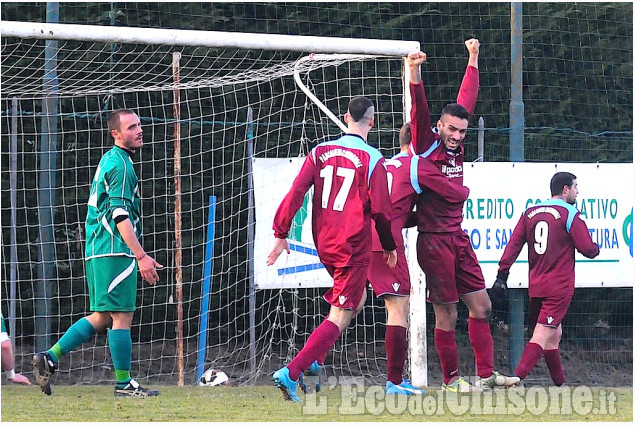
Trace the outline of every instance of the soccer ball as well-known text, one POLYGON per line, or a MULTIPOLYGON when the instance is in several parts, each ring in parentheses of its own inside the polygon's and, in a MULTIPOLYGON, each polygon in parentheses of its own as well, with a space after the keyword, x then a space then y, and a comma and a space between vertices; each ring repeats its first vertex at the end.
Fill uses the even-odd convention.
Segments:
POLYGON ((227 385, 229 380, 227 374, 219 370, 216 370, 212 368, 208 368, 201 377, 198 383, 199 386, 212 386, 227 385))

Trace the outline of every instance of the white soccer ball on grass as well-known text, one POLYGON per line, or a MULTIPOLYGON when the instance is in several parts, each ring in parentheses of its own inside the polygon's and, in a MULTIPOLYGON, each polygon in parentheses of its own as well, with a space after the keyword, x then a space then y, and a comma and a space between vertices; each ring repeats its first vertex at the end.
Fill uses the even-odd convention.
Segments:
POLYGON ((212 386, 227 385, 229 380, 227 374, 219 370, 214 369, 210 368, 204 372, 204 373, 201 377, 198 383, 199 386, 212 386))

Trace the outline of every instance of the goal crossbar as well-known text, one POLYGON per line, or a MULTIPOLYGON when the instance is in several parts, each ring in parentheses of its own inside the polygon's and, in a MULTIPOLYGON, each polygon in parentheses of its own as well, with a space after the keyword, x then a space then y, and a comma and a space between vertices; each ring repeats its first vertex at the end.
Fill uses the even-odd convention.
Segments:
POLYGON ((415 41, 384 40, 376 39, 361 39, 273 34, 164 29, 65 24, 37 23, 2 20, 0 24, 1 37, 15 37, 31 39, 75 40, 111 43, 131 43, 207 47, 236 48, 293 51, 315 53, 341 53, 398 56, 405 56, 410 52, 420 50, 420 43, 415 41))

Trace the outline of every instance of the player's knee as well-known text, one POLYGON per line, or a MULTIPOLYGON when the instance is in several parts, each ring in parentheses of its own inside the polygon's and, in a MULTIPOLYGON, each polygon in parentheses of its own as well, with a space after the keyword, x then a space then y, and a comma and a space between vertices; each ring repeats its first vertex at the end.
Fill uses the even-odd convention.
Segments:
POLYGON ((482 314, 481 318, 484 319, 489 319, 491 316, 492 311, 491 304, 490 305, 486 307, 482 310, 482 314))
POLYGON ((389 295, 384 298, 387 311, 390 313, 402 315, 409 315, 409 296, 401 296, 389 295))
POLYGON ((491 317, 492 309, 492 304, 490 299, 486 292, 485 291, 485 296, 480 306, 482 314, 482 318, 488 319, 491 317))
POLYGON ((387 311, 387 324, 400 326, 407 327, 408 321, 409 312, 408 305, 398 304, 392 304, 386 303, 387 311))
POLYGON ((85 317, 91 325, 92 325, 96 332, 102 331, 108 327, 112 326, 112 320, 109 312, 95 312, 90 315, 85 317))
POLYGON ((7 353, 11 351, 11 341, 9 340, 4 340, 0 345, 3 358, 6 354, 7 353))
POLYGON ((458 316, 458 312, 454 304, 439 304, 434 306, 436 327, 443 329, 455 329, 456 323, 458 316))
POLYGON ((340 330, 341 333, 347 328, 356 312, 352 310, 348 310, 342 309, 332 306, 328 318, 325 320, 328 320, 337 326, 340 330))
POLYGON ((486 298, 477 303, 472 303, 474 304, 467 306, 471 314, 470 315, 478 319, 483 319, 483 320, 491 318, 492 309, 492 305, 490 299, 486 298))

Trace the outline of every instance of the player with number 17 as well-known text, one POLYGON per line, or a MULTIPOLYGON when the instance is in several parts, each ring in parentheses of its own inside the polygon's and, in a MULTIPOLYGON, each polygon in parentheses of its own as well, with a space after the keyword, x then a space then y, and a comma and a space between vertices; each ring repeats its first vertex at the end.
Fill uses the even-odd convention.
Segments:
POLYGON ((397 262, 396 244, 392 235, 390 219, 392 210, 383 155, 379 151, 366 143, 368 134, 374 123, 374 106, 371 100, 362 96, 356 96, 350 100, 344 119, 348 126, 346 134, 336 140, 319 144, 310 151, 299 173, 275 214, 273 226, 275 238, 274 246, 267 258, 267 265, 273 265, 283 250, 290 254, 287 239, 294 216, 302 205, 306 193, 313 185, 312 233, 320 260, 334 280, 333 287, 327 291, 323 298, 331 305, 329 315, 312 333, 303 348, 290 363, 273 374, 274 382, 282 391, 286 400, 300 401, 297 395, 298 383, 305 390, 301 380, 304 371, 319 375, 326 355, 353 318, 363 307, 366 296, 367 273, 371 252, 371 221, 372 217, 388 265, 394 269, 397 262))

